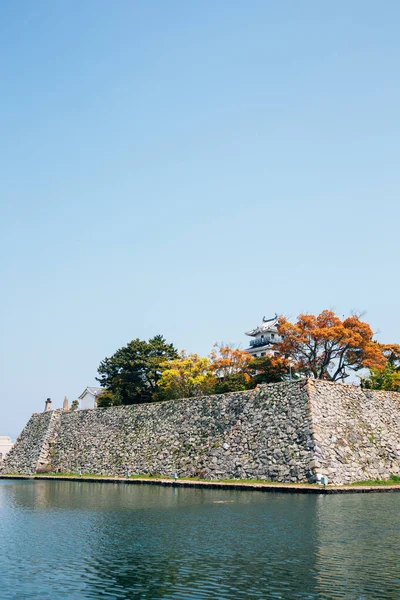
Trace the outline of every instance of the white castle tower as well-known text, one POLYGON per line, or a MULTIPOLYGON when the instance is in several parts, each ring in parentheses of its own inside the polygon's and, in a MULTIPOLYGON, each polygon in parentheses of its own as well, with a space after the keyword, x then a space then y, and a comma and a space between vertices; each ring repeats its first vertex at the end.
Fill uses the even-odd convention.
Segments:
POLYGON ((278 325, 279 317, 276 313, 273 318, 267 320, 264 316, 261 324, 253 330, 246 332, 247 335, 253 338, 250 342, 250 347, 245 350, 254 357, 265 356, 271 356, 278 355, 279 353, 274 346, 276 343, 281 341, 282 339, 278 332, 278 325))

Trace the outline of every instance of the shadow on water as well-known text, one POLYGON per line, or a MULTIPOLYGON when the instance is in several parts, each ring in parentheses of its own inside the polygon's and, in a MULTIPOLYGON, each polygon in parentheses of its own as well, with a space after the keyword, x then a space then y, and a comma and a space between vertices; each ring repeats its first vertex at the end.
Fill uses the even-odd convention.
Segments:
POLYGON ((398 536, 399 524, 396 495, 316 496, 237 491, 189 489, 72 482, 35 481, 0 484, 0 588, 4 594, 0 598, 81 599, 91 598, 144 599, 321 598, 400 598, 398 536))

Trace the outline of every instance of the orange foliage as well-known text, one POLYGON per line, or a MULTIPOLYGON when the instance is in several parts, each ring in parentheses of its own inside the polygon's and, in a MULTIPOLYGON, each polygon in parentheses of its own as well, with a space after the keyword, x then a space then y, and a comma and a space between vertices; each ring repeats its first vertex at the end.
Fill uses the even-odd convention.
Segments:
POLYGON ((211 369, 218 377, 223 378, 240 373, 244 373, 250 380, 248 373, 250 369, 250 363, 254 360, 246 351, 233 348, 227 345, 223 346, 214 345, 214 350, 210 353, 211 369))
POLYGON ((389 364, 398 369, 400 368, 400 344, 382 344, 380 345, 383 355, 389 364))
POLYGON ((279 323, 279 332, 283 337, 283 341, 276 346, 283 355, 294 359, 296 367, 299 371, 315 378, 325 378, 333 381, 348 377, 351 370, 355 371, 365 368, 383 368, 386 362, 379 344, 373 340, 373 332, 370 326, 355 315, 342 320, 331 311, 325 309, 317 316, 300 314, 295 325, 282 318, 279 323))

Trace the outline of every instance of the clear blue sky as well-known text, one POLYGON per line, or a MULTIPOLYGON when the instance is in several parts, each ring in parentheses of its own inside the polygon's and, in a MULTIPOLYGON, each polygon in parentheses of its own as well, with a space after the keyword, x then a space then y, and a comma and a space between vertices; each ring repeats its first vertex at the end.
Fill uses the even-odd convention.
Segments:
POLYGON ((381 340, 400 342, 398 254, 399 208, 400 5, 397 1, 273 2, 262 0, 175 1, 89 0, 81 1, 3 0, 0 7, 0 162, 1 372, 0 434, 16 436, 33 411, 41 411, 48 395, 59 408, 65 395, 74 400, 87 385, 94 385, 98 362, 135 337, 146 339, 160 332, 180 348, 207 354, 216 340, 246 344, 244 332, 275 311, 294 318, 301 312, 334 308, 340 315, 362 309, 381 340))

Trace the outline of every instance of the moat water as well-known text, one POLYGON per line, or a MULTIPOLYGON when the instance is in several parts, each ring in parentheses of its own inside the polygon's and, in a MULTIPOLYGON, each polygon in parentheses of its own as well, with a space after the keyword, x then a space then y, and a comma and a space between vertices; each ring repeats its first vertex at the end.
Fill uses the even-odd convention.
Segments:
POLYGON ((233 491, 167 488, 152 486, 40 481, 0 481, 0 599, 80 600, 89 599, 270 599, 400 599, 400 493, 330 496, 233 491))

